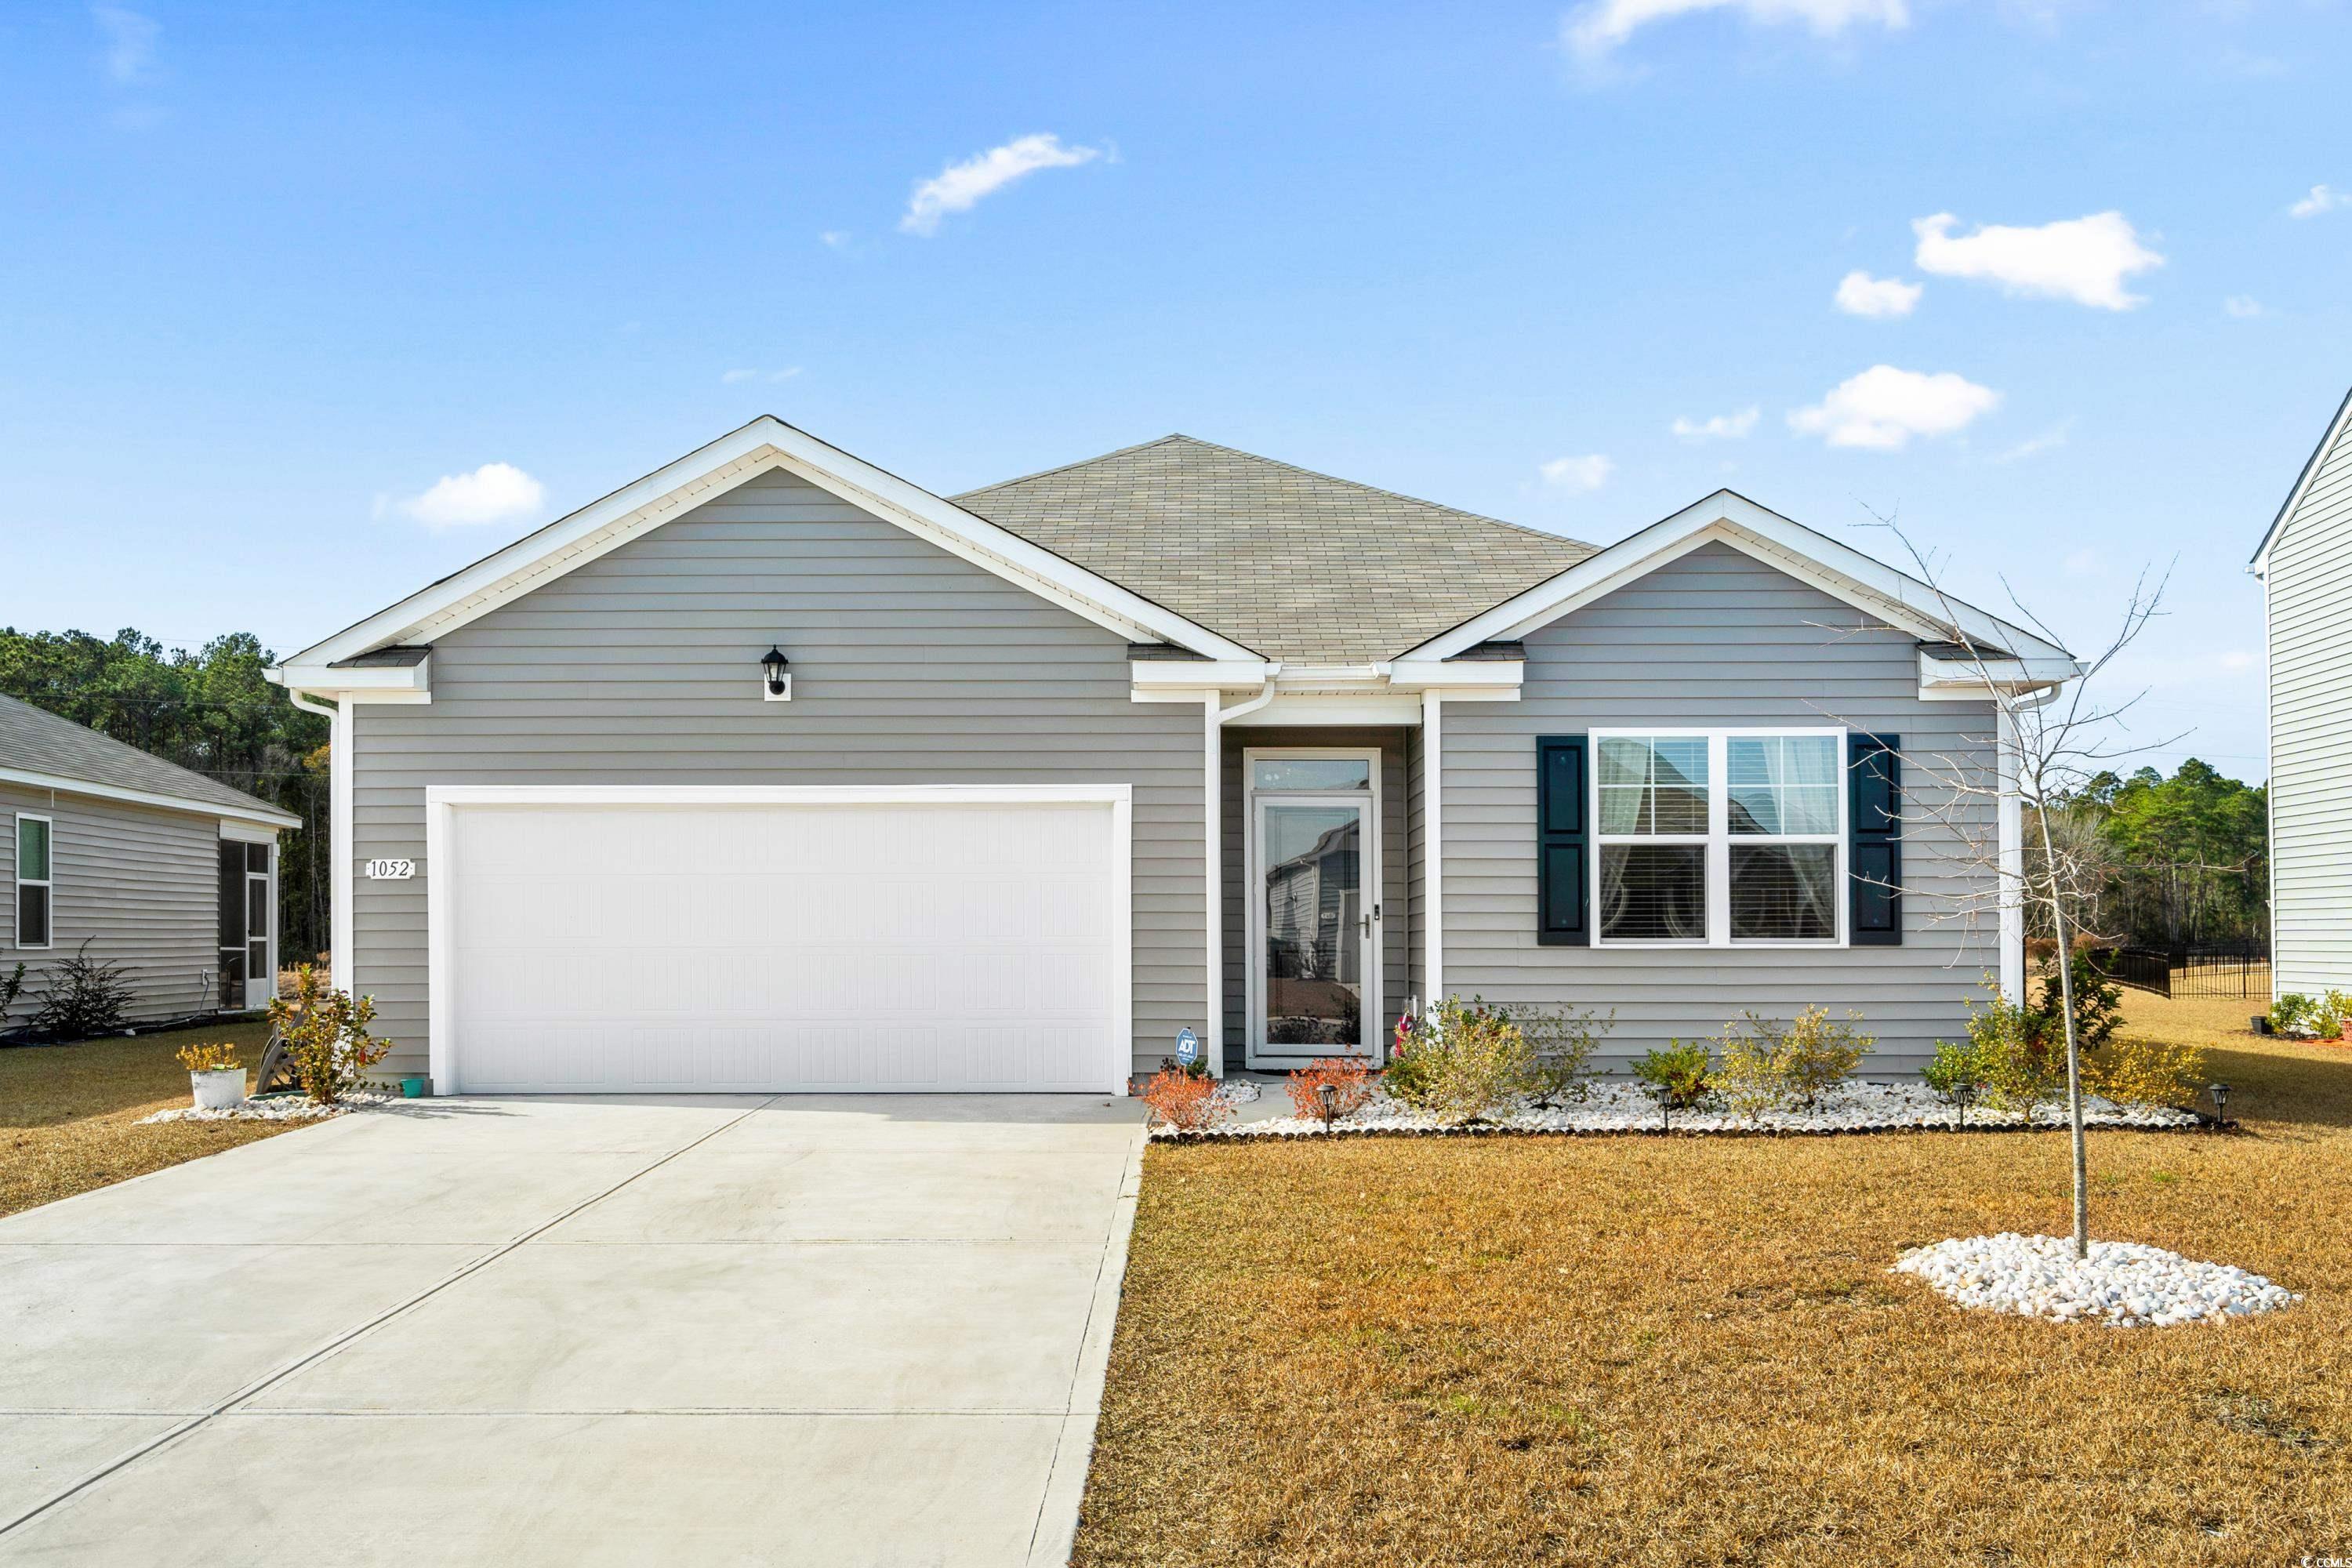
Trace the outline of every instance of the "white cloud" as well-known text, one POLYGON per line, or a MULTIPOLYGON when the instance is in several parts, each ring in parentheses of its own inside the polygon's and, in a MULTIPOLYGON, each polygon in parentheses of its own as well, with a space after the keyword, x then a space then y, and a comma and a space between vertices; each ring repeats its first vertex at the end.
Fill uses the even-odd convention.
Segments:
POLYGON ((2105 565, 2104 557, 2095 548, 2085 546, 2073 551, 2064 556, 2061 564, 2063 574, 2074 577, 2097 577, 2105 574, 2105 565))
POLYGON ((540 481, 510 464, 492 461, 468 473, 443 477, 420 495, 397 503, 397 509, 433 529, 478 525, 507 521, 536 512, 541 506, 544 488, 540 481))
POLYGON ((2251 652, 2243 650, 2226 650, 2219 656, 2218 663, 2222 669, 2234 672, 2242 671, 2255 668, 2257 662, 2256 656, 2251 652))
POLYGON ((2065 446, 2069 436, 2070 425, 2063 424, 2017 444, 1994 455, 1990 460, 1996 463, 2009 463, 2030 458, 2065 446))
POLYGON ((2261 316, 2265 312, 2263 307, 2251 296, 2234 295, 2224 299, 2221 305, 2226 315, 2237 319, 2250 319, 2261 316))
POLYGON ((1951 373, 1922 374, 1879 363, 1837 385, 1817 405, 1790 412, 1789 426, 1800 433, 1822 435, 1830 446, 1891 450, 1903 448, 1913 437, 1952 434, 1998 405, 2001 395, 1951 373))
POLYGON ((2143 246, 2132 225, 2119 212, 2110 211, 2035 226, 1982 226, 1970 235, 1956 237, 1949 232, 1959 220, 1948 212, 1917 219, 1913 226, 1918 240, 1915 259, 1919 268, 1933 274, 1995 281, 2011 295, 2063 299, 2097 308, 2124 311, 2147 301, 2123 289, 2126 278, 2164 265, 2164 258, 2143 246))
POLYGON ((1053 133, 1025 135, 961 163, 949 164, 939 175, 918 184, 898 226, 905 232, 925 237, 934 236, 944 215, 967 211, 984 197, 1038 170, 1081 165, 1102 156, 1102 149, 1082 146, 1065 147, 1053 133))
POLYGON ((754 382, 780 383, 799 375, 803 367, 795 365, 774 371, 764 371, 750 368, 730 369, 722 374, 721 382, 727 384, 738 384, 754 382))
POLYGON ((1584 493, 1598 489, 1606 482, 1615 468, 1612 460, 1604 455, 1591 455, 1565 457, 1541 463, 1539 470, 1547 485, 1571 493, 1584 493))
POLYGON ((2315 216, 2346 206, 2352 206, 2352 194, 2337 191, 2324 184, 2314 185, 2307 196, 2293 204, 2288 209, 2290 216, 2299 219, 2315 216))
POLYGON ((838 250, 845 247, 849 243, 852 237, 847 231, 827 230, 820 233, 819 237, 821 243, 831 248, 838 250))
POLYGON ((1866 318, 1888 318, 1906 316, 1913 310, 1924 291, 1924 285, 1909 283, 1897 279, 1874 279, 1867 272, 1858 269, 1847 273, 1841 280, 1834 296, 1834 303, 1843 312, 1866 318))
POLYGON ((105 38, 104 62, 108 75, 118 83, 131 84, 146 79, 152 72, 161 25, 146 16, 118 6, 100 5, 92 6, 91 14, 105 38))
POLYGON ((1689 441, 1743 438, 1750 434, 1760 418, 1760 407, 1751 406, 1730 415, 1718 415, 1698 422, 1677 416, 1670 427, 1675 437, 1689 441))
POLYGON ((1629 40, 1637 30, 1650 24, 1696 13, 1727 10, 1737 12, 1752 25, 1803 24, 1822 37, 1834 37, 1849 27, 1868 23, 1899 28, 1909 22, 1907 0, 1592 0, 1567 16, 1562 29, 1564 41, 1577 55, 1590 61, 1601 59, 1629 40))

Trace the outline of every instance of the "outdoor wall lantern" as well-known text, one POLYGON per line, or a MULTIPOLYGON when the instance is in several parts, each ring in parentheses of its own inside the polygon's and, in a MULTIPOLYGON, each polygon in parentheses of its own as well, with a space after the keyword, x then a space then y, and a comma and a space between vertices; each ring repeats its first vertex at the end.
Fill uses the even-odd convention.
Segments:
POLYGON ((772 646, 761 661, 763 698, 770 701, 790 701, 792 679, 789 660, 777 646, 772 646))

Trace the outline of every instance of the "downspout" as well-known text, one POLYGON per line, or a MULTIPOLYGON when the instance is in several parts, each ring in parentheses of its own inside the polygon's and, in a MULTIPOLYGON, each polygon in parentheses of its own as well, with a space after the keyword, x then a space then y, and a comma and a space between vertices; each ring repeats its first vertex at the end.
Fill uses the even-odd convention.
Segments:
POLYGON ((331 985, 348 994, 352 989, 352 968, 353 893, 352 877, 353 813, 352 738, 352 705, 348 698, 339 698, 332 706, 320 703, 289 687, 289 699, 298 709, 331 719, 330 898, 331 985))
POLYGON ((1221 725, 1265 708, 1275 698, 1275 682, 1283 667, 1278 661, 1266 664, 1266 673, 1257 695, 1233 707, 1220 709, 1218 721, 1221 725))

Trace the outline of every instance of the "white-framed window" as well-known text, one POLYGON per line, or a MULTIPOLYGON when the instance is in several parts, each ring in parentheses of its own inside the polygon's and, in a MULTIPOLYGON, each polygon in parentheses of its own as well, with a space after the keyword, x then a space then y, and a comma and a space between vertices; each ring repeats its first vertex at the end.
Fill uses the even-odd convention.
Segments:
POLYGON ((48 816, 20 813, 15 818, 15 938, 17 948, 46 949, 53 944, 53 822, 48 816))
POLYGON ((1847 793, 1844 774, 1845 731, 1832 728, 1659 729, 1591 731, 1592 908, 1594 942, 1603 946, 1843 946, 1848 940, 1844 907, 1847 793))

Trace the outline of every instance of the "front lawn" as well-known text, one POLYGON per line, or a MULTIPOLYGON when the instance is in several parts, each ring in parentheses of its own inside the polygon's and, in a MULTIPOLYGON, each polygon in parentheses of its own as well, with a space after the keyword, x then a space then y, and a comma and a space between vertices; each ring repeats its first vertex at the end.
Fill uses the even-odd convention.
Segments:
POLYGON ((173 1058, 180 1047, 198 1040, 232 1040, 240 1047, 239 1062, 249 1070, 257 1068, 269 1032, 267 1024, 247 1022, 55 1047, 18 1047, 0 1049, 0 1215, 8 1214, 284 1131, 299 1123, 247 1121, 136 1125, 145 1114, 189 1101, 189 1077, 173 1058))
POLYGON ((2253 1002, 2166 1001, 2127 993, 2127 1029, 2208 1045, 2242 1134, 2094 1132, 2094 1232, 2263 1272, 2307 1299, 2284 1311, 2222 1325, 2126 1330, 1965 1313, 1887 1267, 1905 1247, 1998 1230, 2063 1234, 2070 1206, 2065 1134, 1796 1139, 1340 1140, 1329 1144, 1155 1145, 1150 1151, 1076 1560, 1081 1563, 2269 1563, 2352 1551, 2352 1300, 2344 1289, 2352 1218, 2352 1048, 2259 1039, 2244 1031, 2253 1002))

